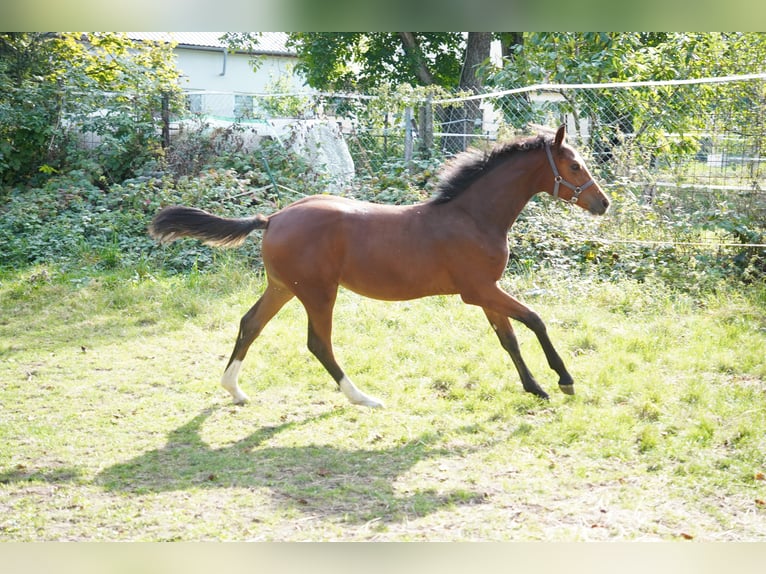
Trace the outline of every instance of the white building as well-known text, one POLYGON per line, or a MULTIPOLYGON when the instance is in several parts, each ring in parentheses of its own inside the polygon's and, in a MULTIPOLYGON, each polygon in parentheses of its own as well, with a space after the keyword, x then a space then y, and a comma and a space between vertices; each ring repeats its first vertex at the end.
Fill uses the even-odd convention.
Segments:
POLYGON ((129 32, 126 36, 135 41, 143 40, 175 43, 174 52, 177 59, 176 65, 181 74, 181 87, 185 90, 199 90, 229 92, 263 93, 273 79, 286 74, 293 74, 293 67, 297 60, 297 54, 286 46, 288 33, 262 33, 258 39, 258 50, 253 52, 228 52, 227 47, 220 39, 224 32, 129 32), (259 66, 254 72, 251 59, 257 59, 259 66))
MULTIPOLYGON (((205 117, 205 123, 210 130, 226 129, 236 122, 239 126, 237 133, 242 149, 253 149, 263 137, 275 138, 305 157, 313 165, 325 170, 331 177, 330 191, 339 189, 354 176, 354 164, 337 122, 327 119, 311 117, 311 113, 298 117, 273 117, 268 113, 261 113, 262 96, 284 91, 306 93, 314 92, 294 70, 298 55, 287 47, 288 33, 260 33, 256 50, 229 52, 226 44, 220 40, 222 32, 189 33, 173 32, 133 32, 126 35, 133 41, 173 42, 177 68, 181 75, 179 85, 187 94, 187 105, 191 111, 205 117)), ((179 132, 183 132, 183 119, 174 126, 179 132)))
POLYGON ((254 94, 262 94, 273 92, 273 86, 278 79, 288 78, 291 89, 303 92, 311 91, 300 76, 295 73, 294 67, 297 62, 297 54, 286 46, 288 34, 264 32, 258 38, 258 47, 252 52, 239 51, 229 52, 226 44, 220 40, 224 32, 130 32, 126 34, 133 41, 149 41, 174 43, 173 51, 176 57, 176 66, 181 75, 179 82, 181 88, 189 94, 189 104, 191 111, 224 118, 247 117, 247 110, 252 110, 254 94))

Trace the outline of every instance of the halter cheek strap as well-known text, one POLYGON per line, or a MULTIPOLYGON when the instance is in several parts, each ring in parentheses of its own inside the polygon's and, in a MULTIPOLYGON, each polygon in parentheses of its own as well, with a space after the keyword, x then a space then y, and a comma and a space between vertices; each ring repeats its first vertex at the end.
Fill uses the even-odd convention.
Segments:
POLYGON ((579 197, 582 192, 595 182, 592 178, 587 182, 581 186, 576 186, 564 179, 559 173, 552 154, 549 143, 546 142, 545 147, 546 154, 553 172, 554 178, 554 188, 552 194, 554 198, 558 198, 573 204, 577 203, 579 197), (561 183, 573 191, 572 197, 568 200, 559 197, 559 189, 561 183))

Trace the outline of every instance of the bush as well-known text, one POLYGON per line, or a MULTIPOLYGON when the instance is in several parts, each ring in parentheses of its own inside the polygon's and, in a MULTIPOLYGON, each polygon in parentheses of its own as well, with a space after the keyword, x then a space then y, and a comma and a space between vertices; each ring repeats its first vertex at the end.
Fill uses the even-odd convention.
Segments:
POLYGON ((762 281, 766 276, 761 248, 736 246, 737 241, 748 243, 762 242, 762 236, 757 235, 757 223, 750 221, 748 226, 736 226, 742 233, 736 234, 721 229, 721 217, 717 216, 711 225, 703 212, 663 214, 654 206, 644 204, 628 189, 615 199, 613 209, 604 217, 596 218, 542 196, 535 197, 522 212, 509 234, 510 270, 517 273, 532 273, 552 267, 567 275, 585 274, 611 281, 627 278, 643 282, 653 278, 689 292, 697 292, 713 289, 721 280, 762 281), (715 241, 706 246, 711 228, 721 232, 713 237, 715 241), (715 245, 732 241, 730 246, 715 245))
MULTIPOLYGON (((323 176, 277 144, 267 143, 253 154, 224 154, 214 157, 193 176, 151 171, 103 189, 93 184, 90 173, 80 170, 50 177, 42 186, 28 188, 19 187, 8 190, 0 209, 0 266, 15 266, 56 261, 65 265, 104 268, 142 264, 161 266, 172 271, 208 268, 218 260, 227 257, 226 253, 191 241, 180 241, 160 248, 147 234, 148 223, 161 207, 173 204, 191 205, 224 216, 249 216, 255 211, 268 214, 301 196, 290 190, 304 190, 308 195, 326 190, 323 176)), ((260 241, 248 241, 236 255, 252 265, 260 265, 260 241)))
MULTIPOLYGON (((7 188, 0 195, 0 267, 55 262, 72 267, 116 268, 133 266, 160 267, 172 272, 209 269, 233 257, 250 266, 260 266, 260 239, 253 239, 231 255, 188 240, 160 247, 145 232, 153 215, 166 204, 192 205, 224 216, 245 216, 257 212, 268 214, 303 196, 327 191, 327 178, 276 141, 264 141, 253 153, 244 153, 236 143, 236 133, 212 141, 200 131, 193 131, 168 151, 168 164, 162 169, 150 162, 135 177, 106 186, 93 183, 92 170, 77 170, 49 176, 40 186, 7 188)), ((596 217, 540 194, 525 207, 509 234, 510 272, 531 274, 552 269, 566 277, 618 281, 625 278, 646 283, 660 281, 691 293, 715 289, 721 280, 763 281, 766 269, 762 248, 740 246, 736 243, 763 243, 763 223, 733 212, 722 215, 716 211, 668 209, 669 200, 657 195, 649 205, 642 199, 641 190, 623 189, 616 192, 612 210, 604 217, 596 217), (699 247, 706 239, 736 244, 732 247, 699 247)), ((411 162, 387 160, 375 173, 359 176, 343 193, 359 199, 390 204, 408 204, 428 199, 440 163, 437 159, 424 159, 411 162)))
POLYGON ((177 76, 169 45, 132 42, 123 35, 110 33, 0 33, 0 184, 16 185, 20 182, 33 186, 43 185, 48 177, 78 170, 103 187, 133 176, 149 161, 161 157, 159 119, 163 106, 169 111, 179 106, 177 76))
POLYGON ((408 163, 402 160, 390 161, 383 163, 378 171, 372 174, 359 177, 355 187, 350 193, 354 198, 379 203, 384 203, 396 205, 410 204, 428 199, 431 185, 440 162, 436 160, 421 160, 408 163))

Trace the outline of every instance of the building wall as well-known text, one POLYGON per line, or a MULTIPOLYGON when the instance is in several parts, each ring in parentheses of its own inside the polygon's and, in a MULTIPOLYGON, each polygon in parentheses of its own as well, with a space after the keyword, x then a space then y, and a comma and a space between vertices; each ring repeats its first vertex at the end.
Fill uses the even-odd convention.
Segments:
MULTIPOLYGON (((178 47, 175 50, 178 68, 182 75, 180 83, 183 90, 200 90, 226 92, 264 93, 268 91, 268 84, 287 74, 293 74, 292 69, 297 60, 288 56, 258 56, 261 63, 258 69, 254 72, 249 62, 250 56, 243 54, 224 54, 223 50, 203 50, 178 47), (224 57, 226 62, 224 72, 224 57)), ((293 85, 297 89, 306 89, 301 79, 297 75, 293 85)))

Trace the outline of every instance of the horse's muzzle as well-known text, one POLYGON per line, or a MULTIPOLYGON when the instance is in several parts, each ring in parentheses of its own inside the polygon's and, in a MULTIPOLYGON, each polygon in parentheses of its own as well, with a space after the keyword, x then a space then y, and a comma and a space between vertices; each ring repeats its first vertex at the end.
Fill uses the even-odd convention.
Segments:
POLYGON ((610 202, 606 196, 602 196, 591 199, 588 204, 587 208, 589 212, 595 215, 603 215, 609 210, 610 202))

